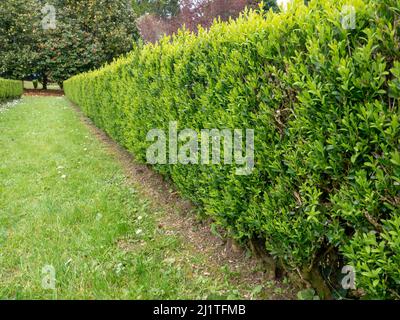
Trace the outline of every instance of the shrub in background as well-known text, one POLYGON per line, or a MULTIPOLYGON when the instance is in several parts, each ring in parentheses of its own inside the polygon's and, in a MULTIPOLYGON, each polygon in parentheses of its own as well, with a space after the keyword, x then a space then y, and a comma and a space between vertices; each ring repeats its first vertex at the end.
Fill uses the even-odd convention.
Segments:
POLYGON ((145 161, 147 146, 146 133, 156 127, 167 131, 169 121, 178 121, 180 128, 191 128, 198 131, 204 128, 254 128, 256 168, 250 176, 235 176, 235 166, 213 165, 176 165, 154 166, 157 170, 171 178, 182 193, 193 201, 220 226, 224 227, 230 235, 240 240, 256 239, 264 241, 266 250, 287 268, 297 271, 314 283, 329 266, 338 272, 344 264, 356 267, 358 293, 367 298, 399 298, 400 286, 400 153, 399 146, 400 50, 399 0, 354 0, 350 2, 357 10, 356 28, 350 31, 342 26, 342 6, 350 3, 343 0, 313 0, 306 6, 299 1, 285 13, 264 13, 249 12, 228 23, 214 23, 209 32, 200 29, 198 35, 182 30, 175 36, 137 48, 127 57, 96 71, 79 75, 65 82, 65 92, 95 123, 123 145, 140 160, 145 161))
POLYGON ((21 96, 23 92, 23 88, 22 81, 13 80, 9 80, 0 78, 0 102, 7 99, 16 98, 21 96))

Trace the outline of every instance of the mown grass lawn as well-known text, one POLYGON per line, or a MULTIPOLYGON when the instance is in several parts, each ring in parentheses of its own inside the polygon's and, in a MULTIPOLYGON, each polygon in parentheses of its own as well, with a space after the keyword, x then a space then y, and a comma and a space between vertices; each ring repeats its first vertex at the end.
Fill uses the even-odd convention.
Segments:
POLYGON ((230 282, 230 275, 222 270, 207 277, 194 271, 192 265, 207 264, 207 259, 200 253, 192 253, 178 236, 161 232, 157 225, 163 214, 150 209, 149 201, 140 196, 127 180, 120 165, 107 151, 103 145, 80 120, 78 115, 64 98, 44 97, 25 97, 18 103, 0 114, 0 299, 166 299, 209 298, 240 298, 252 288, 238 288, 230 282), (42 282, 46 275, 42 269, 47 266, 55 269, 55 289, 43 287, 42 282))

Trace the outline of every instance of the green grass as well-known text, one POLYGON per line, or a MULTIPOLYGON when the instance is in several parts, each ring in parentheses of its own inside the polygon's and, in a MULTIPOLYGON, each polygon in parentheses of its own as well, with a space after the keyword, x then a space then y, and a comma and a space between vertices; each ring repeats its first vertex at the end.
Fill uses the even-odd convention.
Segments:
POLYGON ((193 265, 202 266, 207 265, 207 257, 190 249, 178 236, 164 233, 157 226, 165 213, 151 210, 150 202, 139 195, 137 191, 126 179, 122 167, 81 121, 76 113, 64 98, 36 97, 24 97, 20 102, 0 114, 0 299, 145 299, 240 298, 251 292, 251 288, 237 288, 231 281, 230 271, 224 267, 208 276, 194 270, 193 265), (54 267, 56 283, 54 290, 42 288, 43 273, 42 268, 48 265, 54 267))

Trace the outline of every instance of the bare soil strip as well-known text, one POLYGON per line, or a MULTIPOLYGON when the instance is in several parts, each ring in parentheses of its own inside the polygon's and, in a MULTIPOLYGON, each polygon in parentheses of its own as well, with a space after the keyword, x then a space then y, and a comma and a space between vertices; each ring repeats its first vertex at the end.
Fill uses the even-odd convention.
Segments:
POLYGON ((34 89, 24 89, 24 95, 29 96, 64 96, 64 91, 62 90, 52 90, 34 89))

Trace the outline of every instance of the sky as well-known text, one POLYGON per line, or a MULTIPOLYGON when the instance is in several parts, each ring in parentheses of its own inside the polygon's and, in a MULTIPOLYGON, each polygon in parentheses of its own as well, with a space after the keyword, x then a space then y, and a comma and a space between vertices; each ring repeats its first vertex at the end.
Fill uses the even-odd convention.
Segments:
POLYGON ((285 9, 286 7, 286 5, 292 0, 277 0, 278 5, 282 5, 285 9))

